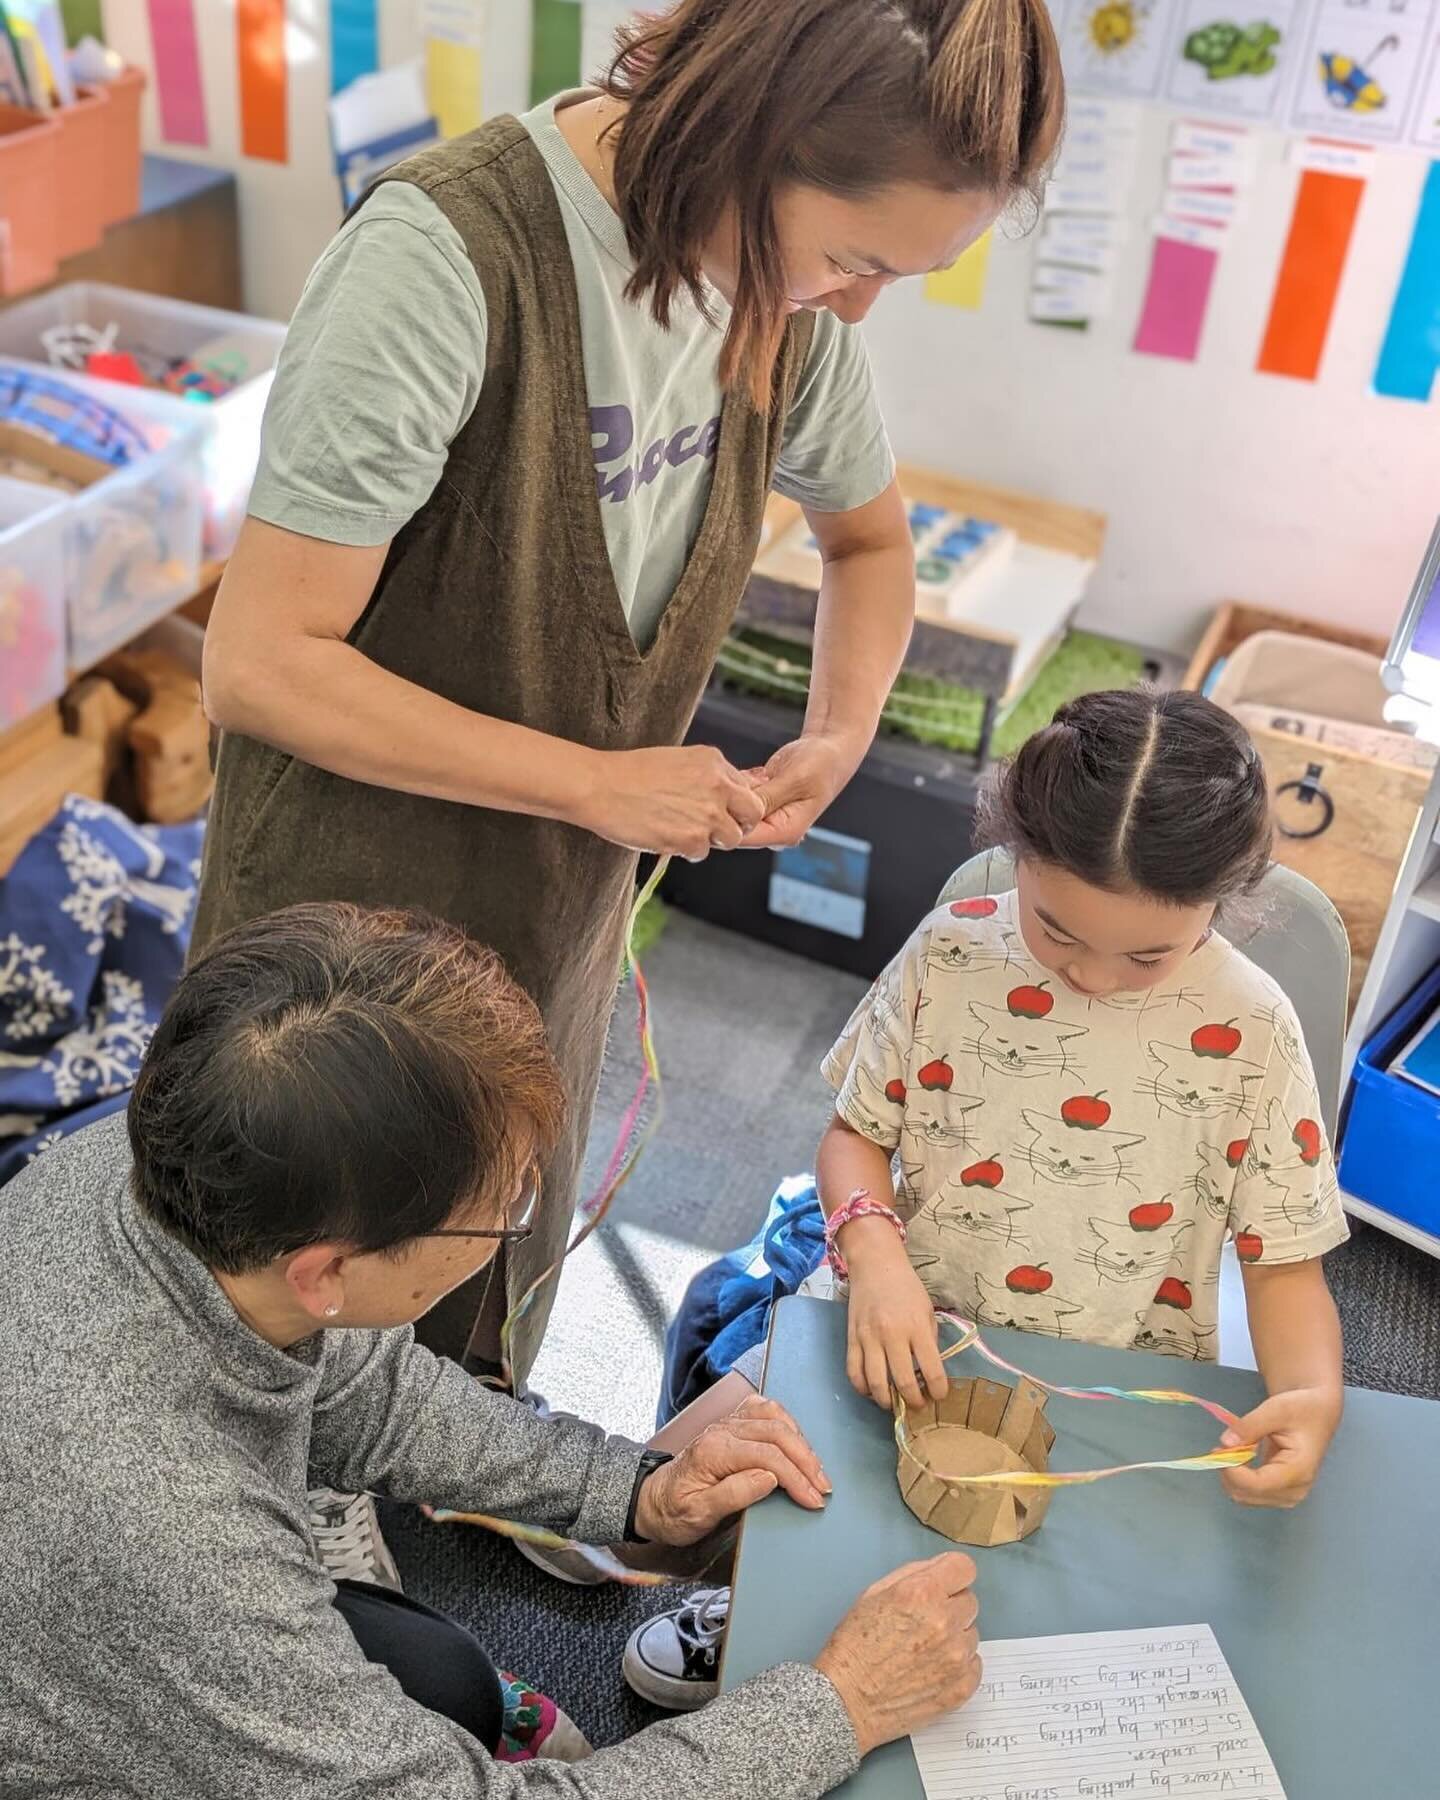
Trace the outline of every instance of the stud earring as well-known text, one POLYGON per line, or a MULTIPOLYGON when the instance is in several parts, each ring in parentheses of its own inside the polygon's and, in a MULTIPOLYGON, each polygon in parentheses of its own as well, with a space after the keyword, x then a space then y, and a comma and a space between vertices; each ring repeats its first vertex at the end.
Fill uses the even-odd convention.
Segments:
POLYGON ((325 1312, 324 1316, 333 1318, 338 1315, 340 1308, 337 1304, 331 1304, 325 1308, 325 1312))

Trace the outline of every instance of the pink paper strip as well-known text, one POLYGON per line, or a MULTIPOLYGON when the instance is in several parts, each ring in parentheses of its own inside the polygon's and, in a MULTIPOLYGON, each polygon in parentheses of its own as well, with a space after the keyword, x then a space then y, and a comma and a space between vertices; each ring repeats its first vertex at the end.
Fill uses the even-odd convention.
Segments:
POLYGON ((208 147, 208 130, 192 0, 147 0, 162 136, 169 143, 208 147))
POLYGON ((1184 243, 1158 235, 1155 241, 1149 281, 1133 350, 1192 362, 1196 357, 1211 286, 1218 262, 1216 250, 1184 243))

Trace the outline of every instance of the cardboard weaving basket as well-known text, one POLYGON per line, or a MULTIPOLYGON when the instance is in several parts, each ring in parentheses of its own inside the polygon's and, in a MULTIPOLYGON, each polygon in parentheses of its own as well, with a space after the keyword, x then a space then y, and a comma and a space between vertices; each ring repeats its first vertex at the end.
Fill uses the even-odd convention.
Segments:
POLYGON ((921 1522, 957 1542, 986 1547, 1018 1541, 1036 1530, 1045 1516, 1052 1490, 991 1484, 968 1486, 953 1478, 1004 1471, 1046 1472, 1055 1434, 1044 1413, 1046 1394, 1026 1381, 1016 1387, 979 1377, 952 1382, 944 1399, 912 1411, 902 1408, 897 1424, 898 1480, 905 1502, 921 1522))

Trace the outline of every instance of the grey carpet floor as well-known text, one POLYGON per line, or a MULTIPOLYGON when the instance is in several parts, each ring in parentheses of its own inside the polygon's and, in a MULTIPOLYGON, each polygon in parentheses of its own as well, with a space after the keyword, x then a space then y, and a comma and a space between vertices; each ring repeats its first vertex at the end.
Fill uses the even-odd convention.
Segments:
MULTIPOLYGON (((569 1263, 534 1381, 552 1404, 642 1439, 653 1428, 665 1326, 695 1270, 752 1236, 779 1177, 809 1168, 829 1107, 818 1064, 864 989, 858 980, 676 914, 646 959, 664 1086, 663 1127, 604 1225, 569 1263)), ((617 1741, 660 1716, 631 1694, 619 1674, 627 1634, 670 1596, 632 1587, 568 1588, 540 1574, 506 1543, 471 1527, 426 1525, 415 1513, 387 1507, 384 1527, 411 1593, 468 1624, 497 1658, 555 1696, 597 1744, 617 1741)), ((1376 1230, 1362 1227, 1326 1264, 1345 1327, 1347 1380, 1358 1385, 1440 1399, 1440 1263, 1376 1230)), ((631 996, 622 996, 594 1128, 587 1181, 598 1179, 638 1072, 631 996)))

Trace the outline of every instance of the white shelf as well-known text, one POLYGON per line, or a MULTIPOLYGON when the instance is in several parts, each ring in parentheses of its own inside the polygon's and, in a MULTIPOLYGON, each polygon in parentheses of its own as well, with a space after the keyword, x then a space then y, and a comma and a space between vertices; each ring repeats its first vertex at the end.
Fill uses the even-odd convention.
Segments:
POLYGON ((1440 870, 1418 885, 1411 896, 1409 904, 1411 909, 1433 920, 1440 922, 1440 870))
POLYGON ((1440 1238, 1368 1202, 1362 1201, 1342 1191, 1341 1200, 1344 1210, 1353 1217, 1372 1224, 1426 1252, 1433 1257, 1440 1258, 1440 1238))

